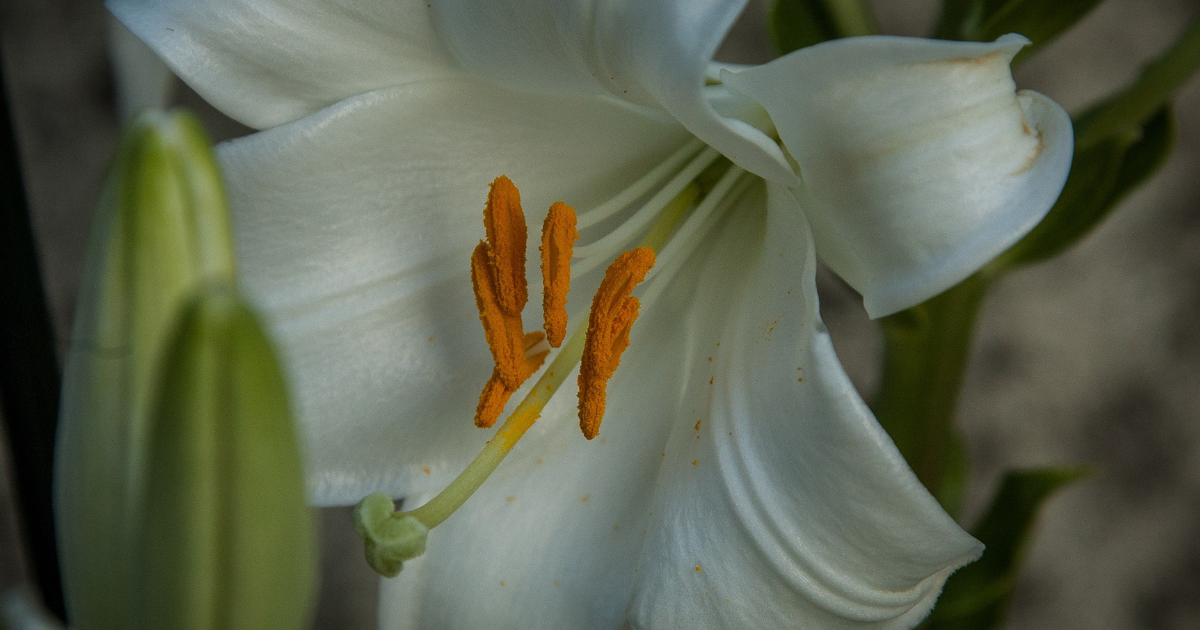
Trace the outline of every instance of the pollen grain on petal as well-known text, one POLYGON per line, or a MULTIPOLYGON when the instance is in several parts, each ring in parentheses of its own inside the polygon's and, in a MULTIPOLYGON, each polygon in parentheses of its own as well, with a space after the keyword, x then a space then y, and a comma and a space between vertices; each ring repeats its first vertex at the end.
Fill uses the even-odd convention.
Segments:
POLYGON ((557 202, 551 206, 543 225, 541 251, 541 263, 543 279, 543 308, 544 324, 549 344, 553 347, 559 347, 565 337, 567 322, 566 306, 570 280, 570 261, 572 257, 574 243, 579 235, 576 229, 577 219, 573 208, 561 202, 557 202))
POLYGON ((506 314, 518 316, 528 300, 527 284, 525 272, 526 258, 527 228, 517 187, 506 176, 500 175, 491 184, 484 212, 484 222, 488 244, 491 249, 491 259, 496 272, 496 280, 499 303, 506 314))
POLYGON ((587 440, 596 437, 605 410, 607 383, 619 365, 621 355, 628 345, 631 328, 638 315, 640 302, 630 294, 654 264, 655 256, 651 248, 641 247, 624 253, 611 264, 592 302, 578 381, 580 426, 587 440))

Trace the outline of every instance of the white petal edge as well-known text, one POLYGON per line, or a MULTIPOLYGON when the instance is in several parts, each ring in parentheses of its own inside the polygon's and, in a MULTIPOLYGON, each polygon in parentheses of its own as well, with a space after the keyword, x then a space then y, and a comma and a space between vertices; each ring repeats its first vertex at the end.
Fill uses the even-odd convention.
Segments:
POLYGON ((361 2, 310 0, 107 0, 106 7, 165 60, 174 72, 213 105, 231 117, 258 130, 294 120, 346 98, 376 89, 427 78, 458 76, 462 74, 439 41, 430 24, 428 3, 422 0, 369 0, 361 2))
MULTIPOLYGON (((550 203, 563 199, 582 212, 620 190, 691 137, 679 126, 644 118, 624 107, 598 99, 522 95, 497 88, 477 79, 425 81, 357 96, 298 121, 218 146, 218 155, 227 179, 244 287, 264 312, 285 358, 307 449, 311 500, 321 505, 354 503, 373 490, 398 495, 443 488, 491 435, 474 427, 471 420, 478 394, 492 370, 470 287, 468 255, 483 234, 481 212, 491 179, 506 173, 520 188, 531 233, 529 277, 537 277, 537 230, 550 203)), ((531 331, 540 320, 540 300, 533 298, 524 320, 531 331)), ((586 306, 587 299, 572 297, 572 307, 586 306)))
POLYGON ((709 104, 704 95, 705 74, 714 53, 748 0, 526 0, 519 2, 496 2, 492 0, 431 0, 436 29, 459 63, 470 72, 509 88, 555 94, 606 94, 632 103, 664 110, 697 136, 741 166, 768 179, 793 185, 798 180, 778 145, 763 132, 736 118, 723 116, 709 104))
POLYGON ((1053 205, 1065 183, 1074 150, 1070 117, 1049 98, 1033 92, 1016 92, 1008 62, 1029 40, 1010 34, 992 43, 963 43, 880 36, 837 40, 800 50, 762 66, 736 73, 723 71, 725 82, 760 103, 770 114, 787 149, 797 161, 806 190, 798 193, 810 219, 820 257, 862 294, 871 317, 884 316, 930 298, 970 275, 1030 231, 1053 205))
POLYGON ((708 313, 709 323, 689 322, 699 348, 686 359, 694 366, 667 445, 650 512, 650 525, 635 580, 629 620, 636 629, 657 630, 677 628, 912 628, 930 611, 948 574, 979 556, 983 546, 962 531, 920 484, 843 373, 817 312, 812 246, 803 217, 788 189, 770 183, 767 216, 743 210, 720 226, 720 239, 707 259, 694 310, 708 313))

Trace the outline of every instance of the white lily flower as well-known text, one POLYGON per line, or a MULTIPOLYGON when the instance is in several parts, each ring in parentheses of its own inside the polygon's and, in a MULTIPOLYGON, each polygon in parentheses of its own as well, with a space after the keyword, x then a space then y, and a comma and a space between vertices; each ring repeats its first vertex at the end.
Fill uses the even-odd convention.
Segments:
POLYGON ((426 552, 383 586, 382 628, 911 628, 930 611, 946 577, 982 551, 921 486, 842 371, 817 310, 815 254, 860 291, 873 317, 894 312, 942 292, 1008 247, 1040 220, 1061 191, 1073 150, 1069 117, 1041 94, 1015 91, 1008 64, 1027 40, 1012 35, 988 45, 873 36, 821 44, 754 68, 718 67, 710 59, 746 0, 108 0, 111 11, 162 55, 175 72, 226 114, 265 131, 220 147, 235 219, 244 284, 268 314, 288 358, 308 448, 311 497, 320 505, 350 504, 381 490, 415 507, 448 485, 490 436, 471 425, 478 394, 493 367, 473 302, 468 261, 480 236, 479 211, 489 181, 503 173, 519 185, 532 223, 560 199, 581 209, 568 315, 577 327, 609 261, 630 247, 680 191, 723 155, 734 163, 664 245, 641 293, 643 305, 622 364, 611 379, 601 440, 585 441, 576 430, 574 378, 557 391, 518 449, 454 515, 429 533, 426 552))

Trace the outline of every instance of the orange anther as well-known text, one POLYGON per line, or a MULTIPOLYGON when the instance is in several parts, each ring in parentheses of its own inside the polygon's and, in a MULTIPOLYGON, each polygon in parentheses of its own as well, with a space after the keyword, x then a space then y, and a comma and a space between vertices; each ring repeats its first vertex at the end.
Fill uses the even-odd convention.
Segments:
POLYGON ((527 231, 518 189, 506 176, 499 176, 491 184, 484 212, 484 223, 496 280, 496 288, 500 306, 507 315, 519 315, 528 300, 527 283, 525 274, 527 231))
POLYGON ((541 260, 543 280, 543 308, 544 326, 549 344, 553 347, 559 347, 565 337, 567 321, 566 303, 570 280, 570 264, 574 242, 579 235, 576 229, 576 216, 573 208, 557 201, 551 207, 544 222, 542 231, 541 260))
POLYGON ((472 254, 471 265, 472 284, 486 339, 495 363, 495 373, 509 389, 515 390, 529 376, 525 372, 523 333, 519 309, 516 315, 510 315, 501 308, 495 268, 491 263, 494 257, 490 255, 490 249, 486 243, 480 242, 472 254))
MULTIPOLYGON (((516 388, 509 388, 496 368, 482 391, 475 416, 475 425, 481 428, 488 428, 493 426, 516 388)), ((524 363, 527 375, 537 371, 541 366, 550 350, 544 350, 532 355, 527 354, 530 350, 544 339, 543 332, 536 331, 524 335, 523 343, 524 349, 524 363)))
POLYGON ((521 312, 528 301, 527 284, 525 276, 527 229, 517 188, 506 176, 499 176, 491 184, 484 214, 487 241, 479 243, 473 252, 471 260, 471 278, 476 301, 487 342, 495 363, 494 371, 481 394, 475 420, 476 426, 489 427, 494 423, 510 397, 542 364, 549 349, 530 355, 531 349, 546 337, 541 331, 524 334, 521 312))
POLYGON ((619 365, 621 355, 628 345, 631 328, 638 315, 641 302, 631 295, 633 288, 642 281, 655 262, 654 252, 645 246, 621 254, 609 267, 592 303, 578 380, 580 428, 587 439, 593 439, 598 433, 605 409, 607 383, 619 365))

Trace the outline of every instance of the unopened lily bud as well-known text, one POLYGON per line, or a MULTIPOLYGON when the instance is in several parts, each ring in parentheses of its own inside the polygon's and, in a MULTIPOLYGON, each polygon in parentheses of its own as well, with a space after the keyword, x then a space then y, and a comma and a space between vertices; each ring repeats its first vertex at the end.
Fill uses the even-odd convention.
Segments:
POLYGON ((233 282, 235 275, 231 232, 221 177, 200 124, 188 114, 152 112, 138 117, 125 132, 105 180, 93 227, 66 367, 55 464, 55 507, 70 622, 78 630, 130 627, 132 553, 144 471, 149 407, 166 340, 186 298, 205 282, 233 282))
POLYGON ((354 514, 356 529, 363 539, 367 562, 374 570, 385 577, 396 577, 402 569, 404 562, 424 554, 429 529, 415 517, 395 514, 393 500, 384 493, 374 493, 363 499, 356 508, 354 514))
POLYGON ((302 468, 282 373, 260 323, 230 287, 211 286, 190 301, 168 346, 152 413, 145 470, 146 480, 136 553, 134 627, 141 629, 301 630, 305 626, 315 575, 313 534, 304 496, 302 468))

